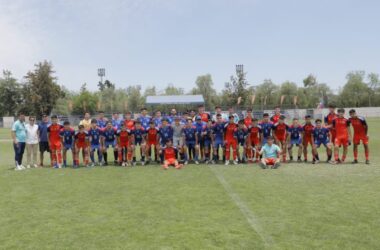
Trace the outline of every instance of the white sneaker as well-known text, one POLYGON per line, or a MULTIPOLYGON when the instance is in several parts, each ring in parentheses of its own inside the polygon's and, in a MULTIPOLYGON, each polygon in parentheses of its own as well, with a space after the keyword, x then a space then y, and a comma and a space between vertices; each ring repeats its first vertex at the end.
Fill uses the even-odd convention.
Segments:
POLYGON ((228 160, 226 160, 225 163, 226 166, 230 164, 230 161, 228 160))
POLYGON ((184 165, 188 165, 188 161, 186 161, 185 160, 184 165))
POLYGON ((19 166, 21 169, 22 170, 26 169, 25 168, 23 165, 19 165, 19 166))
POLYGON ((145 165, 145 161, 141 161, 141 165, 144 166, 145 165))
POLYGON ((21 171, 22 170, 18 164, 15 168, 15 171, 21 171))
POLYGON ((199 165, 199 163, 196 159, 195 164, 198 165, 199 165))
POLYGON ((38 165, 36 164, 33 165, 34 168, 38 168, 38 165))
POLYGON ((238 165, 239 164, 238 160, 235 160, 233 161, 234 165, 238 165))
POLYGON ((125 167, 126 165, 127 164, 123 162, 122 165, 122 167, 125 167))
POLYGON ((29 169, 31 168, 30 165, 27 165, 26 168, 29 169))
POLYGON ((62 165, 60 164, 58 164, 58 168, 61 169, 62 167, 62 165))

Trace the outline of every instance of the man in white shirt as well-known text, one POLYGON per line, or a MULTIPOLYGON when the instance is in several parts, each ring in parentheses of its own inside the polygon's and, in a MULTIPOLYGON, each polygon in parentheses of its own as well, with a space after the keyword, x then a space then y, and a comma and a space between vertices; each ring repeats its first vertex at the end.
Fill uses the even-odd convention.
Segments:
POLYGON ((39 128, 37 124, 35 124, 35 117, 30 115, 29 120, 29 124, 25 124, 26 134, 26 141, 27 161, 27 168, 33 167, 37 168, 38 167, 37 162, 37 156, 39 141, 39 128))

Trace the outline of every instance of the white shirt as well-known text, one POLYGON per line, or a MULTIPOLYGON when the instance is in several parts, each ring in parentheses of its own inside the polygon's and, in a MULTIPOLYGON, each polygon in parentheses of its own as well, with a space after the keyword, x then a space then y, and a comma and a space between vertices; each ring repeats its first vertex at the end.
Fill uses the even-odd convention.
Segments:
POLYGON ((37 144, 39 142, 38 139, 38 135, 37 133, 38 129, 38 125, 36 124, 32 125, 28 124, 25 125, 26 131, 26 144, 37 144))

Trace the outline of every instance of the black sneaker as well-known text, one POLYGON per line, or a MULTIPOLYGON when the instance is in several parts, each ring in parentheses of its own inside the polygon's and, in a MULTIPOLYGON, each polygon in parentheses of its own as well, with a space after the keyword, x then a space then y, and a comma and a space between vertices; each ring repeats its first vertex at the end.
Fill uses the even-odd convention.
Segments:
POLYGON ((352 160, 352 164, 358 164, 358 160, 354 160, 353 162, 352 160))
POLYGON ((297 162, 300 163, 303 161, 300 159, 298 159, 297 162))
POLYGON ((370 163, 370 161, 368 160, 366 160, 365 164, 369 165, 370 163))
POLYGON ((313 159, 312 164, 315 164, 315 160, 314 161, 313 159))
POLYGON ((273 168, 276 169, 279 167, 280 167, 280 163, 278 162, 274 164, 273 168))

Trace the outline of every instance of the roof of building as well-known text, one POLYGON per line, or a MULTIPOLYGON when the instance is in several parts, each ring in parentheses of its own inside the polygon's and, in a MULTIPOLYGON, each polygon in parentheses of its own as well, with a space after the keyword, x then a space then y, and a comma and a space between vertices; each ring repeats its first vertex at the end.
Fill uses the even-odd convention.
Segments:
POLYGON ((169 96, 166 95, 162 96, 147 96, 146 100, 146 104, 148 105, 177 104, 202 104, 204 103, 204 99, 202 95, 171 95, 169 96))

